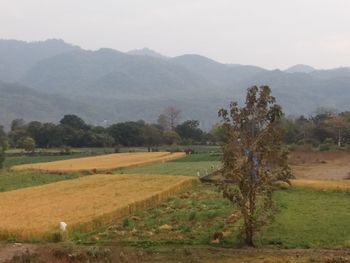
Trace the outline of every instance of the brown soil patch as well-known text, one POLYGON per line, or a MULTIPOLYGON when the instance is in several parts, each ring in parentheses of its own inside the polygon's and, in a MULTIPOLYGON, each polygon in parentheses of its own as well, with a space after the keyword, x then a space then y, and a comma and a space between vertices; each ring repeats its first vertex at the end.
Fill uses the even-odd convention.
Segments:
POLYGON ((345 263, 350 262, 350 251, 342 250, 321 250, 293 249, 289 250, 275 249, 226 249, 211 247, 168 247, 144 249, 127 248, 116 245, 105 247, 80 247, 68 248, 61 245, 47 244, 45 245, 20 245, 17 252, 12 249, 7 244, 5 248, 0 248, 0 262, 12 263, 23 262, 44 262, 57 263, 80 262, 128 262, 132 263, 145 262, 154 262, 171 263, 175 262, 192 263, 197 262, 212 263, 216 262, 229 263, 257 263, 297 263, 316 262, 333 263, 338 262, 345 263), (28 249, 27 253, 22 251, 28 249), (17 260, 22 258, 22 261, 17 260))
POLYGON ((324 152, 302 151, 295 151, 290 154, 289 162, 292 168, 293 173, 297 179, 306 179, 329 180, 338 180, 349 179, 350 171, 350 153, 346 152, 338 152, 334 151, 324 152))

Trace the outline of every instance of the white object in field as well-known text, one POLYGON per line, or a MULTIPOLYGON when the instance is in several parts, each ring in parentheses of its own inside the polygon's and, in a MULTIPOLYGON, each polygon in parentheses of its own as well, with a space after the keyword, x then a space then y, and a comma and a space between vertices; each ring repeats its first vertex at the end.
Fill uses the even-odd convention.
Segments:
POLYGON ((59 221, 59 229, 64 232, 65 231, 66 231, 67 224, 65 222, 61 221, 60 223, 59 221))
POLYGON ((200 177, 200 173, 201 172, 197 171, 197 176, 200 177))

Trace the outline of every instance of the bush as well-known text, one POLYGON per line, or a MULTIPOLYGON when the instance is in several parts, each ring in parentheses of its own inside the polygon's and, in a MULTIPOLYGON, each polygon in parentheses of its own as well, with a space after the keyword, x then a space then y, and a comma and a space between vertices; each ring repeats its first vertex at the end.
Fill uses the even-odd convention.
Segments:
POLYGON ((305 139, 305 140, 303 139, 298 141, 297 144, 300 145, 312 145, 314 147, 318 147, 320 143, 318 140, 314 139, 310 138, 312 139, 305 139))
POLYGON ((319 146, 319 150, 322 151, 329 151, 331 149, 330 144, 322 144, 319 146))
POLYGON ((326 144, 334 144, 335 143, 333 139, 331 138, 326 138, 323 143, 326 144))
POLYGON ((174 144, 170 146, 172 147, 167 149, 166 150, 166 151, 172 153, 176 152, 180 152, 184 151, 175 144, 174 144))
POLYGON ((21 141, 20 146, 27 152, 34 152, 35 150, 35 142, 33 138, 29 137, 26 137, 21 141))
POLYGON ((195 152, 193 149, 189 148, 187 149, 186 149, 183 151, 187 154, 186 155, 194 154, 195 152))
POLYGON ((121 146, 120 145, 116 145, 114 148, 114 153, 120 153, 120 150, 121 146))
POLYGON ((71 148, 70 146, 63 146, 62 148, 61 146, 60 153, 62 155, 70 155, 72 153, 71 148))

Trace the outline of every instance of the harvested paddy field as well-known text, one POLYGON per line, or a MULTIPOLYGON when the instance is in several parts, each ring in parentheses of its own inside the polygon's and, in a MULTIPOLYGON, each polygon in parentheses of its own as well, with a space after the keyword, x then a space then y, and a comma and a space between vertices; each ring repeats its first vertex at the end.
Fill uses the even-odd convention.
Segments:
POLYGON ((194 184, 198 181, 194 178, 181 176, 147 175, 132 175, 98 175, 83 177, 77 179, 23 189, 2 193, 0 193, 0 233, 3 238, 14 237, 20 240, 41 238, 58 231, 58 224, 61 220, 68 224, 68 232, 78 226, 83 226, 90 230, 96 222, 101 222, 106 223, 113 219, 127 215, 140 208, 144 208, 152 206, 173 195, 178 191, 194 184))
POLYGON ((181 152, 177 153, 161 152, 140 152, 136 153, 120 153, 98 156, 81 158, 66 160, 42 163, 28 164, 15 166, 11 169, 18 170, 40 170, 56 172, 92 171, 91 170, 103 171, 118 168, 125 167, 136 166, 144 164, 170 160, 180 158, 185 156, 185 153, 181 152))
POLYGON ((350 153, 346 152, 337 152, 333 151, 325 152, 299 151, 295 151, 290 154, 289 162, 292 168, 294 176, 298 179, 304 179, 327 180, 341 180, 350 178, 350 153))

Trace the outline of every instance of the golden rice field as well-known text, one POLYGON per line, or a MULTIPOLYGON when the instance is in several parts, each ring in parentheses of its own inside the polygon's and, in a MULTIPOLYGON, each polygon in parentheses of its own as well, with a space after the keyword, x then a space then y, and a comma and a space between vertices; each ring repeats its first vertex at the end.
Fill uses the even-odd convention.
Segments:
POLYGON ((184 188, 192 185, 196 183, 197 179, 192 177, 178 176, 154 175, 129 175, 97 175, 82 177, 77 179, 28 188, 7 192, 0 193, 0 233, 3 238, 11 236, 25 240, 44 237, 52 233, 58 232, 58 224, 61 220, 68 224, 68 232, 78 226, 85 225, 89 228, 94 220, 100 220, 100 222, 107 223, 116 218, 122 217, 131 213, 136 209, 152 206, 160 202, 184 188))
POLYGON ((134 166, 156 162, 165 161, 180 158, 186 155, 182 152, 173 153, 165 152, 138 152, 136 153, 119 153, 99 156, 79 158, 75 159, 42 163, 29 164, 19 165, 12 168, 14 170, 41 170, 53 172, 63 172, 86 171, 96 170, 99 171, 103 171, 117 168, 134 166))
POLYGON ((318 189, 343 190, 350 190, 350 180, 313 180, 301 179, 297 179, 295 180, 291 180, 292 184, 292 185, 296 186, 307 187, 318 189))

